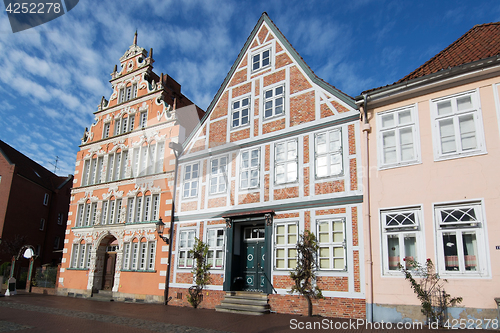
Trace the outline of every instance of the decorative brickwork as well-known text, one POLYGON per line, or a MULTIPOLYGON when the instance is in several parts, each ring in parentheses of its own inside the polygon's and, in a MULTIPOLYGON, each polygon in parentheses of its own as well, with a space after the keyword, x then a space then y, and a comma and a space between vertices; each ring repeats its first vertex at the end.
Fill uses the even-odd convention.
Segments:
POLYGON ((264 87, 266 87, 272 84, 278 83, 279 82, 285 80, 286 76, 285 70, 281 70, 281 71, 268 75, 264 77, 264 87))
POLYGON ((276 53, 281 53, 279 52, 283 51, 283 49, 280 43, 278 42, 276 42, 276 53))
POLYGON ((264 43, 265 39, 265 37, 266 37, 268 33, 268 29, 264 26, 263 25, 259 33, 258 32, 258 36, 260 44, 264 43))
POLYGON ((350 111, 345 107, 335 101, 331 101, 332 105, 334 106, 337 111, 337 112, 342 113, 350 111))
POLYGON ((191 202, 183 202, 181 207, 181 211, 183 212, 188 211, 192 211, 197 210, 197 201, 193 201, 191 202))
POLYGON ((304 164, 305 164, 309 163, 309 136, 304 136, 303 141, 304 139, 303 148, 303 158, 304 164))
POLYGON ((192 146, 190 153, 192 153, 203 150, 206 148, 205 141, 207 141, 203 138, 204 139, 197 140, 192 146))
POLYGON ((327 215, 340 214, 344 214, 346 213, 346 209, 344 208, 335 208, 335 209, 317 210, 316 210, 315 214, 318 215, 327 215))
POLYGON ((354 277, 354 288, 355 292, 359 292, 361 291, 360 280, 360 270, 359 255, 359 251, 355 250, 354 252, 353 250, 353 263, 354 269, 353 267, 354 277))
POLYGON ((207 186, 203 185, 201 191, 201 197, 202 199, 200 203, 200 209, 204 209, 205 208, 204 206, 205 202, 204 198, 205 200, 206 187, 207 186))
POLYGON ((292 187, 281 189, 275 189, 274 192, 274 200, 280 200, 292 198, 295 198, 299 196, 299 188, 297 185, 296 187, 292 187))
POLYGON ((248 61, 248 57, 244 57, 238 69, 241 69, 247 66, 248 61))
POLYGON ((259 119, 254 119, 254 137, 257 137, 259 134, 259 119))
POLYGON ((301 215, 298 212, 296 213, 289 213, 277 214, 273 217, 274 219, 275 220, 289 218, 297 218, 301 215))
MULTIPOLYGON (((203 290, 203 301, 199 304, 198 308, 203 309, 213 309, 223 301, 226 292, 218 290, 203 290)), ((170 288, 169 295, 173 298, 169 301, 169 305, 177 306, 192 307, 187 300, 188 288, 170 288)))
POLYGON ((256 40, 258 39, 255 39, 252 44, 250 48, 252 49, 258 47, 259 45, 258 41, 256 40))
POLYGON ((315 186, 315 195, 333 193, 341 192, 345 191, 344 180, 336 180, 338 181, 333 181, 321 183, 316 183, 315 186))
POLYGON ((323 290, 336 291, 341 291, 346 292, 349 290, 348 281, 348 277, 342 277, 322 276, 318 276, 317 279, 317 284, 319 288, 323 290))
POLYGON ((355 158, 350 160, 350 189, 353 190, 357 190, 358 187, 357 182, 357 161, 355 158))
POLYGON ((291 279, 289 275, 274 275, 273 280, 273 286, 278 289, 286 289, 290 290, 291 288, 294 284, 293 280, 291 279))
POLYGON ((290 126, 294 126, 315 120, 315 94, 312 90, 311 92, 306 93, 290 98, 290 126))
POLYGON ((219 285, 217 286, 223 285, 223 274, 216 274, 210 273, 211 281, 210 285, 219 285))
POLYGON ((352 218, 351 216, 352 224, 352 228, 353 242, 353 246, 358 246, 358 216, 357 207, 353 207, 351 208, 351 212, 352 218))
POLYGON ((304 214, 304 226, 305 230, 307 230, 311 231, 311 216, 310 211, 305 211, 304 214))
POLYGON ((209 144, 209 148, 212 148, 226 143, 226 134, 227 122, 226 118, 221 120, 217 121, 211 123, 210 125, 209 144))
MULTIPOLYGON (((257 98, 260 94, 260 78, 254 80, 254 88, 255 92, 254 94, 257 98)), ((257 115, 258 115, 258 112, 256 114, 254 110, 254 114, 257 115)), ((258 111, 258 110, 257 106, 256 108, 254 109, 258 111)), ((258 106, 257 99, 256 101, 256 102, 258 106)))
POLYGON ((320 116, 321 118, 325 118, 330 116, 334 116, 335 115, 334 113, 326 103, 324 103, 320 105, 320 116))
POLYGON ((192 284, 193 282, 193 274, 191 273, 177 273, 176 276, 176 283, 183 283, 192 284))
POLYGON ((210 115, 210 120, 214 120, 216 119, 227 115, 229 102, 228 101, 228 93, 227 91, 222 94, 222 95, 217 104, 210 115))
POLYGON ((304 184, 303 188, 304 192, 304 196, 309 196, 310 192, 310 180, 309 167, 304 167, 304 171, 303 169, 304 175, 304 184))
POLYGON ((263 71, 260 71, 255 74, 251 76, 251 79, 253 79, 260 76, 263 76, 271 72, 273 70, 270 68, 263 71))
POLYGON ((251 92, 251 82, 248 82, 248 83, 233 89, 232 92, 232 97, 234 98, 251 92))
POLYGON ((208 221, 207 224, 208 225, 218 225, 227 223, 224 221, 226 220, 210 220, 212 221, 208 221))
POLYGON ((269 33, 267 39, 266 37, 266 41, 264 42, 266 42, 270 41, 274 39, 274 37, 272 33, 269 33))
POLYGON ((260 192, 254 192, 256 193, 240 194, 238 197, 238 204, 245 204, 256 203, 260 202, 260 192))
POLYGON ((280 119, 273 121, 267 122, 262 124, 262 130, 263 134, 271 133, 272 132, 285 129, 285 118, 280 118, 280 119))
POLYGON ((230 205, 235 205, 235 193, 236 193, 235 189, 236 187, 235 182, 233 179, 231 182, 230 203, 230 205))
MULTIPOLYGON (((333 298, 327 297, 325 299, 313 300, 313 313, 327 317, 345 318, 360 319, 364 319, 366 315, 366 307, 364 299, 355 299, 336 297, 333 298)), ((308 307, 305 297, 297 295, 283 295, 271 294, 269 297, 269 302, 272 311, 275 311, 279 313, 296 314, 306 316, 308 307)))
POLYGON ((264 177, 265 181, 264 194, 264 201, 269 201, 269 186, 270 178, 269 174, 266 174, 264 177))
POLYGON ((290 68, 290 94, 294 94, 300 91, 312 88, 311 84, 308 81, 296 66, 294 66, 290 68))
MULTIPOLYGON (((276 69, 278 69, 292 63, 292 61, 288 55, 289 54, 283 53, 276 56, 276 66, 275 64, 276 69)), ((278 48, 278 45, 277 46, 278 48)))
POLYGON ((226 206, 227 198, 226 196, 218 198, 213 198, 208 200, 208 206, 207 208, 223 207, 226 206))
MULTIPOLYGON (((269 171, 270 169, 270 145, 266 145, 265 148, 265 167, 264 165, 265 171, 269 171)), ((267 189, 269 186, 269 184, 266 184, 267 189)))
POLYGON ((233 86, 238 85, 246 81, 247 79, 247 72, 246 68, 235 73, 229 85, 230 87, 233 86))
POLYGON ((247 128, 242 130, 231 132, 230 135, 230 142, 235 142, 240 140, 247 139, 250 137, 250 128, 247 128))
POLYGON ((348 127, 348 131, 349 149, 349 155, 357 154, 356 153, 356 146, 355 129, 354 124, 350 124, 348 127))

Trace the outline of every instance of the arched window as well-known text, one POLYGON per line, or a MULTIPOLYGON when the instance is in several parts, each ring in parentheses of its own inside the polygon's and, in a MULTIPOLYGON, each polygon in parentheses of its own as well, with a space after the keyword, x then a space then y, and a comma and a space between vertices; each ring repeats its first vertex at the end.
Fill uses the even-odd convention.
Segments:
POLYGON ((132 84, 128 86, 128 87, 120 89, 118 103, 122 103, 134 98, 137 96, 137 84, 132 84))

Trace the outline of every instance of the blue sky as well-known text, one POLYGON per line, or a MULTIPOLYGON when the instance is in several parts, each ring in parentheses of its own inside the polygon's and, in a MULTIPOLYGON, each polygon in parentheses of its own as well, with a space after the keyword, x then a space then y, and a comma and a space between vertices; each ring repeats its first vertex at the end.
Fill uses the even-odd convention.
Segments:
POLYGON ((341 1, 294 1, 163 0, 107 1, 82 0, 66 15, 37 27, 13 34, 5 10, 0 15, 0 52, 4 55, 0 65, 0 138, 53 172, 55 159, 59 157, 57 175, 73 174, 76 154, 85 127, 89 127, 102 96, 109 98, 111 93, 110 76, 114 66, 133 41, 134 31, 138 29, 138 44, 148 50, 153 47, 156 73, 168 73, 182 85, 182 92, 203 109, 207 108, 260 16, 264 10, 317 75, 346 93, 354 97, 364 90, 392 83, 409 73, 457 39, 476 24, 500 21, 500 2, 496 0, 476 1, 426 1, 359 0, 341 1))

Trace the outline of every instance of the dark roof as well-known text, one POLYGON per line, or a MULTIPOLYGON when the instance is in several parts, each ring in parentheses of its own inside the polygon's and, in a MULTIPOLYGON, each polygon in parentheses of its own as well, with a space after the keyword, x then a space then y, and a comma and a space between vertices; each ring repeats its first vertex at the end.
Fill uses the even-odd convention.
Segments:
POLYGON ((414 71, 395 83, 406 81, 437 72, 441 70, 454 67, 495 56, 500 54, 500 22, 491 23, 476 25, 457 40, 414 71))
MULTIPOLYGON (((407 81, 418 78, 441 71, 495 56, 500 55, 500 22, 488 23, 475 26, 454 42, 415 70, 401 79, 394 83, 386 86, 387 87, 407 81)), ((362 92, 364 93, 374 91, 384 87, 379 87, 362 92)))
POLYGON ((49 190, 54 191, 61 187, 68 179, 68 177, 60 177, 56 175, 20 152, 1 140, 0 141, 0 152, 7 160, 12 165, 16 165, 16 173, 39 185, 49 190))

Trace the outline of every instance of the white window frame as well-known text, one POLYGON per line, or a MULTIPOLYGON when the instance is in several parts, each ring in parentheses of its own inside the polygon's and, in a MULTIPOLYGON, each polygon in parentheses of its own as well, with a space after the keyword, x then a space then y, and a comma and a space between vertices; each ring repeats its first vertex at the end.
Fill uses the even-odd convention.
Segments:
POLYGON ((111 126, 110 122, 106 122, 105 124, 104 122, 103 129, 103 136, 102 134, 103 139, 109 138, 110 134, 110 124, 111 126))
POLYGON ((228 171, 228 163, 229 161, 228 156, 219 156, 221 157, 212 158, 210 161, 209 191, 210 194, 221 194, 227 192, 228 183, 228 179, 227 175, 228 171), (215 189, 213 188, 215 185, 215 189))
POLYGON ((334 218, 332 219, 321 219, 316 221, 316 236, 319 248, 318 253, 318 269, 322 271, 347 271, 347 251, 346 218, 334 218), (327 237, 326 241, 322 241, 323 235, 326 232, 321 230, 321 225, 328 224, 327 237), (343 267, 335 267, 335 259, 343 259, 343 267), (342 223, 342 231, 336 230, 331 226, 336 223, 342 223), (333 232, 338 234, 342 232, 341 236, 342 240, 340 241, 334 239, 333 232), (328 267, 322 267, 323 262, 326 262, 328 259, 328 267), (340 252, 335 250, 340 249, 340 252), (342 253, 342 256, 337 255, 342 253))
POLYGON ((107 200, 102 202, 102 207, 101 224, 104 225, 117 224, 121 222, 120 219, 121 211, 123 208, 123 199, 119 198, 116 198, 112 200, 107 200))
POLYGON ((140 115, 139 128, 144 129, 146 126, 147 128, 148 113, 147 111, 143 111, 139 113, 141 114, 140 115))
POLYGON ((265 48, 251 54, 249 63, 250 63, 251 72, 254 73, 269 67, 272 65, 272 59, 273 55, 271 46, 265 48), (267 57, 264 58, 264 56, 267 51, 268 53, 267 57), (268 60, 266 64, 264 60, 264 59, 268 60), (259 57, 258 60, 254 58, 259 57), (254 65, 258 63, 257 67, 254 65))
POLYGON ((43 205, 48 206, 49 200, 50 197, 48 193, 46 193, 44 194, 43 205))
POLYGON ((490 269, 488 247, 488 240, 486 226, 486 221, 483 202, 479 201, 447 204, 434 204, 434 213, 436 232, 437 269, 440 275, 446 277, 488 277, 490 273, 490 269), (467 269, 467 257, 472 255, 465 254, 463 239, 463 235, 475 234, 475 251, 477 252, 475 262, 477 267, 475 271, 467 269), (443 234, 455 234, 456 248, 456 259, 447 259, 444 248, 445 245, 452 248, 452 243, 444 245, 443 234), (452 261, 457 264, 457 269, 453 270, 447 270, 446 266, 452 261), (449 215, 451 211, 455 211, 459 217, 462 213, 465 218, 461 220, 457 220, 453 218, 454 214, 449 215), (447 221, 443 221, 443 215, 447 221), (468 217, 473 215, 474 218, 468 217))
POLYGON ((260 187, 260 177, 261 159, 261 155, 260 148, 255 148, 243 151, 242 151, 240 155, 240 189, 255 189, 260 187), (254 180, 256 183, 255 185, 251 185, 254 180), (253 156, 256 151, 257 157, 253 156), (256 165, 253 163, 256 158, 256 165), (244 181, 248 182, 245 186, 244 181))
POLYGON ((298 221, 289 221, 285 222, 275 222, 274 243, 274 270, 283 270, 287 271, 295 269, 298 262, 297 243, 299 240, 299 225, 298 221))
POLYGON ((108 154, 108 160, 106 180, 108 182, 120 180, 125 178, 126 171, 126 167, 128 163, 129 157, 129 150, 121 150, 120 152, 116 152, 108 154))
POLYGON ((84 243, 84 244, 77 243, 73 245, 71 261, 71 268, 76 269, 85 269, 83 270, 89 269, 90 265, 91 258, 92 244, 88 244, 84 243))
POLYGON ((122 103, 128 101, 137 97, 137 84, 135 83, 129 86, 122 88, 119 90, 119 94, 118 103, 122 103))
POLYGON ((184 166, 183 183, 182 191, 183 195, 183 198, 196 198, 198 194, 198 188, 200 173, 200 162, 189 164, 184 166), (194 166, 196 166, 197 170, 193 171, 194 166), (194 172, 196 172, 196 175, 193 175, 194 172), (185 178, 188 177, 190 178, 185 178))
POLYGON ((231 129, 238 129, 250 126, 250 115, 252 110, 251 106, 252 100, 250 94, 245 96, 241 96, 234 98, 231 102, 231 129), (244 105, 243 104, 244 101, 247 101, 248 104, 244 105), (246 111, 246 115, 243 115, 244 111, 246 111), (246 118, 246 122, 244 124, 243 122, 246 118), (238 123, 235 125, 235 121, 238 123))
MULTIPOLYGON (((165 141, 160 141, 147 145, 143 145, 139 147, 135 147, 131 153, 132 163, 132 171, 131 175, 134 177, 139 177, 163 172, 163 167, 165 151, 165 141)), ((125 169, 123 172, 125 173, 125 169)))
POLYGON ((425 247, 423 233, 422 209, 419 205, 415 207, 406 207, 380 210, 382 257, 383 275, 401 276, 401 272, 399 268, 395 269, 391 269, 391 262, 393 267, 396 267, 395 263, 397 259, 391 260, 389 255, 391 251, 396 251, 396 248, 393 249, 388 247, 389 241, 388 239, 397 237, 398 241, 399 254, 397 263, 403 267, 410 269, 406 264, 406 259, 412 259, 422 264, 425 264, 425 247), (415 258, 408 257, 406 251, 405 240, 410 237, 415 237, 415 258))
POLYGON ((343 137, 343 133, 342 128, 337 128, 324 132, 316 133, 314 137, 315 165, 315 179, 322 179, 332 177, 336 177, 344 175, 344 170, 343 137), (321 167, 319 159, 326 159, 326 174, 320 176, 318 170, 319 167, 321 167), (319 151, 319 146, 318 142, 320 136, 325 136, 325 151, 319 151), (339 146, 332 149, 331 145, 332 139, 337 135, 339 139, 339 146), (336 172, 334 168, 331 167, 334 165, 340 165, 340 171, 336 172), (333 163, 334 159, 337 156, 339 159, 339 163, 333 163))
POLYGON ((45 228, 45 219, 43 218, 41 218, 39 228, 40 231, 43 231, 45 228))
MULTIPOLYGON (((421 163, 420 142, 419 128, 418 111, 417 105, 415 104, 404 107, 377 113, 377 137, 378 165, 379 169, 383 169, 416 164, 421 163), (390 135, 392 132, 394 136, 394 149, 396 156, 396 162, 386 162, 384 152, 384 135, 386 134, 390 135), (402 154, 403 146, 407 146, 410 144, 401 142, 403 139, 402 134, 409 130, 411 130, 412 145, 413 157, 403 161, 402 154), (408 112, 410 113, 411 120, 405 123, 400 123, 403 115, 408 112), (391 115, 394 123, 383 128, 384 122, 384 118, 390 117, 391 115)), ((407 140, 408 136, 405 137, 407 140)))
POLYGON ((479 93, 478 90, 474 90, 434 99, 430 101, 431 107, 432 128, 434 145, 434 160, 437 161, 475 155, 486 154, 486 148, 479 93), (462 145, 459 119, 467 116, 473 116, 476 146, 476 148, 464 149, 462 145), (452 120, 454 134, 455 152, 442 152, 442 142, 439 125, 441 121, 452 120), (468 96, 471 98, 472 108, 464 111, 458 111, 457 100, 468 96), (438 105, 450 101, 451 103, 451 113, 443 115, 438 115, 438 105))
POLYGON ((224 269, 225 245, 225 227, 212 227, 207 229, 206 236, 208 248, 207 263, 211 265, 211 269, 224 269), (218 261, 220 264, 218 265, 218 261), (219 234, 222 233, 222 235, 219 234))
MULTIPOLYGON (((133 197, 129 197, 127 200, 127 212, 126 223, 136 223, 154 221, 158 221, 159 217, 160 207, 160 194, 151 194, 144 196, 144 195, 133 197)), ((123 200, 122 205, 119 212, 123 209, 123 200)))
POLYGON ((294 183, 298 182, 298 158, 299 154, 298 153, 299 146, 297 137, 293 139, 284 141, 275 144, 274 149, 274 181, 276 185, 281 185, 290 183, 294 183), (284 146, 284 160, 278 161, 278 150, 280 146, 284 146), (284 181, 278 181, 278 171, 280 168, 284 168, 284 181), (289 157, 289 152, 294 150, 289 145, 295 145, 295 156, 289 157), (295 179, 288 179, 288 175, 295 170, 295 179))
POLYGON ((269 87, 263 91, 263 116, 264 120, 281 117, 285 115, 285 85, 283 83, 269 87), (269 102, 271 106, 271 115, 267 116, 266 114, 267 106, 269 106, 269 102), (281 98, 281 105, 277 107, 276 102, 281 98), (281 88, 281 94, 276 94, 276 90, 281 88), (277 113, 276 111, 278 107, 281 107, 281 112, 277 113), (269 91, 271 92, 271 96, 267 97, 269 91))
POLYGON ((178 268, 183 269, 183 268, 190 269, 193 267, 194 263, 193 255, 188 252, 193 249, 195 241, 196 235, 196 229, 185 229, 185 231, 182 227, 179 231, 178 244, 178 260, 177 264, 178 268))
POLYGON ((155 270, 156 248, 156 241, 148 241, 144 238, 140 239, 135 238, 128 242, 124 242, 123 258, 122 269, 124 271, 147 272, 151 272, 155 270), (135 239, 138 242, 134 242, 135 239))

